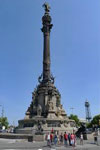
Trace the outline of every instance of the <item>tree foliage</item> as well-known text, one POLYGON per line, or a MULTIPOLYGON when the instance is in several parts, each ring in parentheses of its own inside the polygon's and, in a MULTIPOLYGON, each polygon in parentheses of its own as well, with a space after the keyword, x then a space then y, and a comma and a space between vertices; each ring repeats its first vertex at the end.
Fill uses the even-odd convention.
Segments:
POLYGON ((77 115, 70 114, 72 115, 69 116, 69 120, 70 119, 74 120, 77 126, 80 126, 80 123, 77 115))
POLYGON ((100 127, 100 114, 95 116, 94 116, 92 120, 88 125, 88 127, 91 127, 96 126, 100 127))
POLYGON ((7 117, 0 117, 0 122, 1 126, 5 126, 6 130, 7 129, 9 124, 8 121, 7 117))

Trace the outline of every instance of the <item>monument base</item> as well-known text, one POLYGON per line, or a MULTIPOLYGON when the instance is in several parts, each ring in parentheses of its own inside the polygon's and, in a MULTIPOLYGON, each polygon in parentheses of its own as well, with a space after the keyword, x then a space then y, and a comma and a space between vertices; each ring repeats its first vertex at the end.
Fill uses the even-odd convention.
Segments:
POLYGON ((37 142, 41 141, 45 141, 45 135, 44 134, 40 135, 35 135, 37 134, 33 135, 33 141, 39 141, 37 142))
POLYGON ((16 129, 16 133, 28 134, 32 134, 34 135, 38 130, 38 122, 42 123, 41 124, 42 130, 43 128, 43 133, 46 134, 47 132, 51 132, 53 128, 54 132, 58 131, 60 133, 62 132, 63 134, 66 130, 66 132, 70 132, 71 133, 76 130, 75 126, 75 122, 74 121, 67 118, 63 119, 57 118, 53 119, 47 118, 42 118, 42 117, 40 118, 36 117, 32 119, 24 119, 19 121, 19 126, 17 130, 16 129))

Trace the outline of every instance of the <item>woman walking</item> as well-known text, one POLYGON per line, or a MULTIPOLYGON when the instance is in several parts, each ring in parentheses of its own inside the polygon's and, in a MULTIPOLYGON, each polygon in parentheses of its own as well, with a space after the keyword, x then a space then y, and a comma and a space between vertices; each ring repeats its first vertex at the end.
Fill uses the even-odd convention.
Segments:
POLYGON ((75 135, 73 134, 71 134, 71 145, 74 146, 75 146, 76 141, 75 140, 75 135))

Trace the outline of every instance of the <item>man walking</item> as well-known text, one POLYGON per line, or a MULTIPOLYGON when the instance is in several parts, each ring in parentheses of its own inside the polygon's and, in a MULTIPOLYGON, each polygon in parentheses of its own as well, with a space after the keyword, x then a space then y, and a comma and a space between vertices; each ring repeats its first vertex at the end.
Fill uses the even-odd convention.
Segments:
POLYGON ((66 147, 67 145, 68 136, 66 132, 64 134, 64 143, 66 147))

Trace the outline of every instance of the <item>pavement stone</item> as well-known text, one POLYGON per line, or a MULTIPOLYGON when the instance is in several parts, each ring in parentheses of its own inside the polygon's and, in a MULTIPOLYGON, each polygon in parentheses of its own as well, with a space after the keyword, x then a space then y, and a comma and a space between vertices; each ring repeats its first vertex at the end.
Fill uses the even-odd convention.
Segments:
MULTIPOLYGON (((93 141, 89 141, 88 139, 88 141, 84 141, 84 145, 79 145, 79 143, 76 147, 66 146, 68 147, 62 146, 56 146, 56 148, 53 144, 51 148, 49 147, 47 147, 47 143, 45 142, 29 142, 25 140, 17 140, 13 139, 15 140, 7 139, 0 139, 0 150, 100 150, 100 146, 97 146, 96 143, 95 145, 93 141)), ((77 144, 79 142, 78 140, 77 144)))

